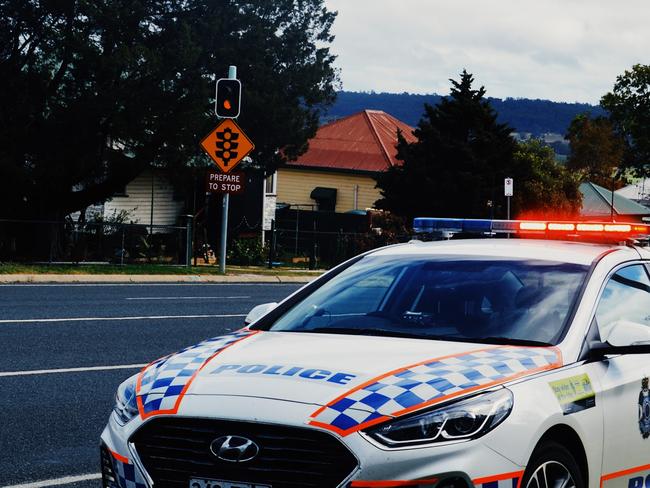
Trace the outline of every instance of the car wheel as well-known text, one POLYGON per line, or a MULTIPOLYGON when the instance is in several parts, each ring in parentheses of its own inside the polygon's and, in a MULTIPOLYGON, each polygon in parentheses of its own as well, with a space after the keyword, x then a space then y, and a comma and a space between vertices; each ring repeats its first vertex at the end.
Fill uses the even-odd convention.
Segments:
POLYGON ((545 442, 535 450, 525 471, 522 486, 525 488, 585 488, 581 471, 573 455, 563 446, 555 442, 545 442))

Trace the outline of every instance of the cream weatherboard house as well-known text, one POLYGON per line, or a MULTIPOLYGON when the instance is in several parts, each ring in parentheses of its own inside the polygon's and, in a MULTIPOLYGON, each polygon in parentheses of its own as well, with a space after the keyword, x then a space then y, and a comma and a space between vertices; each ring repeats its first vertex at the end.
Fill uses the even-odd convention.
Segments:
MULTIPOLYGON (((179 194, 167 176, 165 170, 147 169, 110 198, 104 202, 94 205, 87 210, 86 215, 91 220, 99 217, 103 222, 121 215, 123 222, 153 226, 154 234, 163 230, 154 226, 177 226, 184 207, 184 200, 183 195, 179 194)), ((78 217, 78 212, 72 215, 75 221, 78 217)))
POLYGON ((372 208, 381 195, 375 187, 374 175, 400 163, 396 158, 397 133, 399 129, 407 141, 412 142, 416 139, 412 134, 413 128, 383 111, 366 110, 324 125, 310 141, 308 151, 295 161, 278 170, 275 176, 276 181, 268 184, 266 193, 280 204, 342 213, 372 208))

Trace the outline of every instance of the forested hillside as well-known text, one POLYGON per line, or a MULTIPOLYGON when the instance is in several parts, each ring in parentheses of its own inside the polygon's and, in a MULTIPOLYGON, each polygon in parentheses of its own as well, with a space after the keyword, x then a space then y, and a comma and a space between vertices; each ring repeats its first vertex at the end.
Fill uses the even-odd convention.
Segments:
MULTIPOLYGON (((547 100, 517 99, 509 98, 503 99, 489 98, 492 105, 499 115, 499 121, 507 123, 517 131, 524 133, 529 132, 536 136, 546 133, 555 133, 564 135, 572 119, 578 114, 588 112, 594 115, 600 115, 604 113, 600 107, 581 103, 570 103, 554 102, 547 100)), ((436 104, 441 97, 434 94, 429 95, 355 92, 340 91, 335 103, 328 112, 326 120, 330 120, 349 115, 364 109, 375 109, 382 110, 411 125, 416 125, 423 113, 423 103, 436 104)))

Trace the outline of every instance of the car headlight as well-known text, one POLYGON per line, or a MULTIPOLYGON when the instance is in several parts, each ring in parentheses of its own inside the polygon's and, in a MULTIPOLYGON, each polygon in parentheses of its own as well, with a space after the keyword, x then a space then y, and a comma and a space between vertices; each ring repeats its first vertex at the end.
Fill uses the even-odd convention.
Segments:
POLYGON ((454 403, 408 417, 385 423, 375 428, 365 431, 368 436, 389 447, 402 447, 423 444, 472 439, 482 436, 500 424, 511 412, 513 404, 513 397, 511 391, 504 388, 482 394, 454 403))
POLYGON ((115 400, 115 405, 113 409, 116 414, 118 421, 123 425, 131 420, 138 415, 138 410, 136 396, 136 384, 138 373, 120 384, 117 390, 115 400))

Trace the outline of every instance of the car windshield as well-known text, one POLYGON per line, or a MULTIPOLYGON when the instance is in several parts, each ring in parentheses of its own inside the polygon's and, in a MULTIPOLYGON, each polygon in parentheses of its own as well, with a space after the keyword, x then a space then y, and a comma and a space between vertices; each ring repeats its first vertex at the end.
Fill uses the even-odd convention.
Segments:
POLYGON ((555 345, 561 337, 571 309, 588 270, 587 266, 538 260, 496 260, 492 258, 461 258, 457 257, 415 258, 411 256, 366 256, 324 284, 286 311, 267 329, 274 331, 376 335, 505 344, 555 345))

